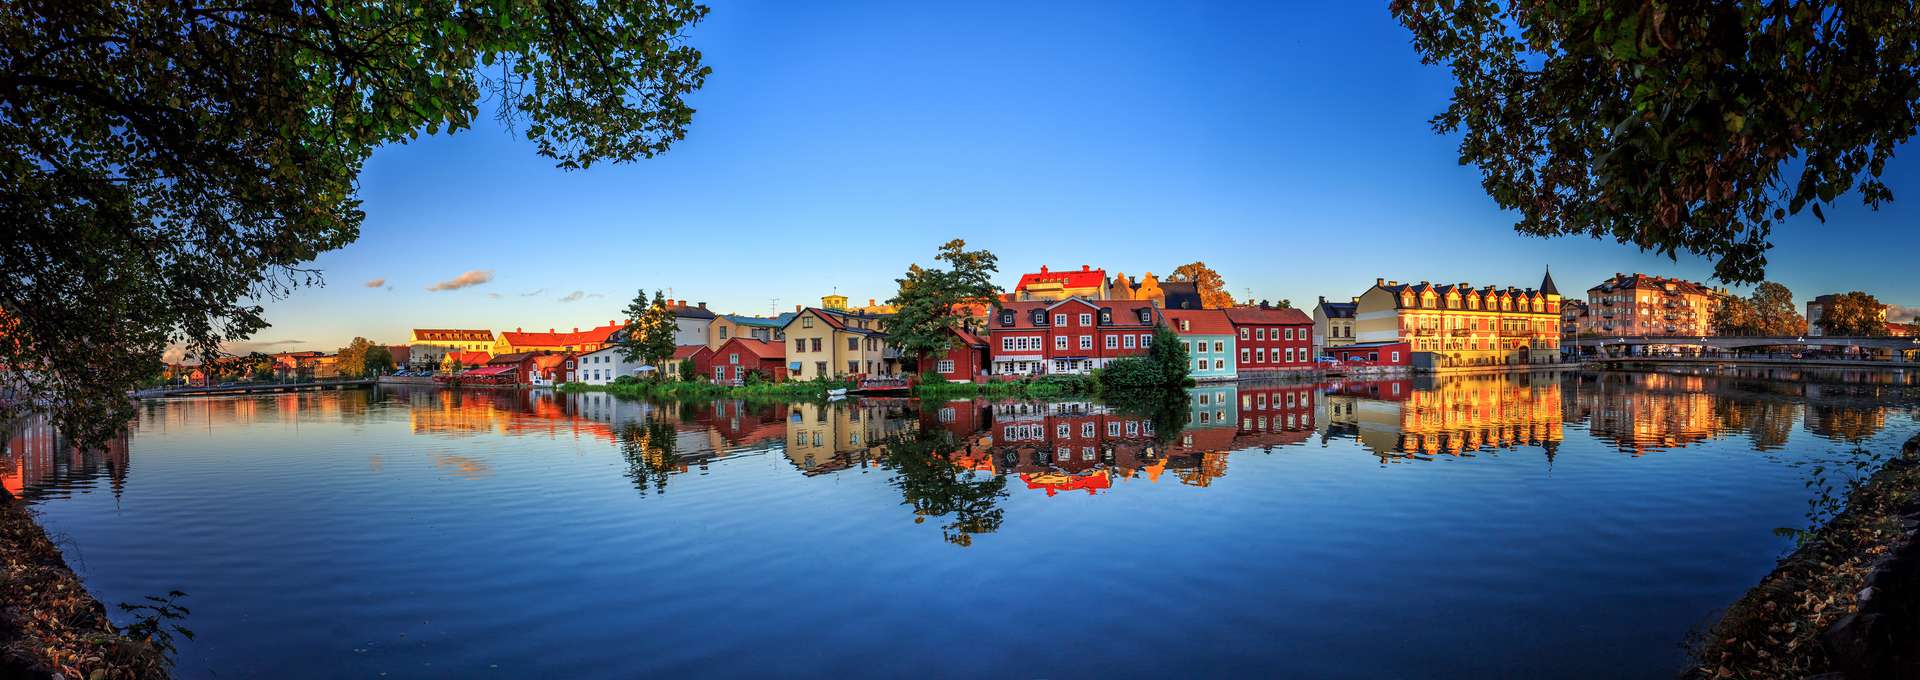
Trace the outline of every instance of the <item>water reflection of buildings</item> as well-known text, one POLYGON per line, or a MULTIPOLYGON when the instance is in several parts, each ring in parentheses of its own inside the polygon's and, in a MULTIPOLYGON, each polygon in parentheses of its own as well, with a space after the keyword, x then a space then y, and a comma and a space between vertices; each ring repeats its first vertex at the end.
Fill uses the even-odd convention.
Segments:
POLYGON ((1806 432, 1828 439, 1855 443, 1873 437, 1886 427, 1889 404, 1911 402, 1904 381, 1863 379, 1844 374, 1829 380, 1796 371, 1793 376, 1722 369, 1691 369, 1635 373, 1576 374, 1566 377, 1567 422, 1586 423, 1593 436, 1634 455, 1681 447, 1728 434, 1746 434, 1759 451, 1785 446, 1797 421, 1806 432))
POLYGON ((806 402, 790 404, 787 408, 785 427, 785 454, 797 469, 810 476, 865 466, 871 463, 873 447, 887 437, 908 431, 916 422, 909 414, 907 401, 880 399, 826 404, 806 402))
POLYGON ((124 486, 128 463, 128 435, 123 433, 97 449, 81 449, 59 434, 49 420, 40 416, 28 416, 4 425, 6 433, 4 448, 0 448, 0 486, 10 496, 29 499, 51 494, 58 495, 92 487, 102 477, 106 477, 116 497, 124 486))
POLYGON ((1446 376, 1427 384, 1409 379, 1328 384, 1324 400, 1324 437, 1353 438, 1384 463, 1446 455, 1459 456, 1480 450, 1540 446, 1550 458, 1563 440, 1561 393, 1553 377, 1522 374, 1446 376))

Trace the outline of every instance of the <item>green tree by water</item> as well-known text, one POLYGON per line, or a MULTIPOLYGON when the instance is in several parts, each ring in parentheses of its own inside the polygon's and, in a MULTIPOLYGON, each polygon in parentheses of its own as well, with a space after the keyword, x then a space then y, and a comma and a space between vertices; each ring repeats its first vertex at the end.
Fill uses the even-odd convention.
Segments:
POLYGON ((1868 336, 1885 336, 1887 332, 1884 318, 1886 307, 1875 296, 1859 291, 1852 291, 1835 296, 1832 303, 1823 312, 1819 324, 1826 335, 1863 337, 1868 336))
POLYGON ((1148 352, 1142 356, 1125 357, 1111 361, 1099 372, 1099 383, 1104 388, 1131 389, 1162 388, 1176 388, 1192 383, 1190 376, 1192 360, 1185 343, 1167 325, 1161 324, 1156 326, 1148 352))
POLYGON ((1804 333, 1805 319, 1797 310, 1792 292, 1783 285, 1772 282, 1762 282, 1749 297, 1743 298, 1729 295, 1719 299, 1710 313, 1709 326, 1716 335, 1731 336, 1790 336, 1804 333))
POLYGON ((660 369, 676 350, 674 339, 677 328, 674 313, 668 306, 663 291, 656 290, 649 301, 646 291, 641 289, 625 310, 627 321, 622 331, 622 337, 619 343, 625 361, 640 361, 657 369, 650 378, 658 380, 661 376, 660 369))
POLYGON ((261 302, 322 281, 312 259, 356 241, 365 214, 357 194, 362 165, 378 147, 469 127, 485 101, 493 116, 527 139, 533 151, 568 170, 654 157, 685 136, 695 110, 686 102, 711 71, 683 37, 708 11, 690 0, 326 1, 243 2, 89 0, 0 2, 0 203, 6 237, 0 251, 0 365, 33 369, 12 372, 14 387, 54 406, 60 429, 85 441, 103 441, 133 415, 126 393, 172 345, 204 364, 222 356, 222 344, 247 338, 267 326, 261 302))
POLYGON ((1876 208, 1894 197, 1881 175, 1897 149, 1915 134, 1920 114, 1920 18, 1912 2, 1833 2, 1821 0, 1690 3, 1551 0, 1393 0, 1390 11, 1410 32, 1424 63, 1448 65, 1457 83, 1449 106, 1431 122, 1438 133, 1461 133, 1460 162, 1478 165, 1486 192, 1499 206, 1518 212, 1517 230, 1529 235, 1607 238, 1674 257, 1682 250, 1715 260, 1715 276, 1732 283, 1762 280, 1772 227, 1805 208, 1824 221, 1823 207, 1856 190, 1865 204, 1876 208))
POLYGON ((967 308, 986 308, 990 312, 999 306, 1000 290, 991 278, 997 273, 997 257, 985 250, 968 251, 963 240, 955 239, 941 246, 935 259, 948 268, 923 268, 916 264, 910 266, 904 278, 898 279, 899 291, 887 303, 897 308, 896 314, 881 319, 882 328, 888 333, 887 342, 920 364, 951 349, 954 337, 950 331, 961 326, 967 308))

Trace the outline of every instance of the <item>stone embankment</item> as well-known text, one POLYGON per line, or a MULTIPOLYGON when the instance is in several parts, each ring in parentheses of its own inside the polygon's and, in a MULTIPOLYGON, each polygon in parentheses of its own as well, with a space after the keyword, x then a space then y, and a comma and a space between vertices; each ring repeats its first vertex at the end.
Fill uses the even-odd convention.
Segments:
POLYGON ((1900 453, 1849 495, 1844 509, 1816 531, 1754 588, 1729 608, 1721 621, 1700 642, 1688 678, 1761 678, 1814 677, 1834 679, 1920 678, 1920 540, 1920 435, 1908 441, 1900 453))

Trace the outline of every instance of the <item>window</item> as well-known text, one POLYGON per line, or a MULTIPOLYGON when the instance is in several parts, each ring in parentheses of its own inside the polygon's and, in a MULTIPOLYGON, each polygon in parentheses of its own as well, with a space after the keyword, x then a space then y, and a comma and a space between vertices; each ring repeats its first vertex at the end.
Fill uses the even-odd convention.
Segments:
POLYGON ((827 362, 823 361, 815 362, 816 370, 816 376, 821 377, 826 377, 828 373, 827 362))
POLYGON ((1063 335, 1054 337, 1055 342, 1054 344, 1056 350, 1064 350, 1068 349, 1068 337, 1063 335))
MULTIPOLYGON (((1266 363, 1267 359, 1266 348, 1262 347, 1255 350, 1256 363, 1266 363)), ((1243 349, 1243 355, 1247 351, 1243 349)))
POLYGON ((1291 348, 1287 348, 1285 351, 1286 361, 1290 363, 1295 361, 1295 349, 1291 348))
MULTIPOLYGON (((1240 355, 1239 362, 1243 364, 1250 363, 1251 361, 1252 352, 1248 349, 1244 347, 1240 349, 1240 355)), ((1262 360, 1264 360, 1264 347, 1261 351, 1262 360)))
POLYGON ((1136 336, 1129 334, 1122 337, 1124 348, 1128 349, 1132 349, 1136 348, 1136 336))
MULTIPOLYGON (((1256 330, 1256 339, 1263 341, 1267 339, 1266 330, 1264 327, 1256 330)), ((1242 335, 1242 339, 1247 338, 1243 329, 1242 335)))
POLYGON ((719 339, 724 340, 728 339, 728 328, 725 326, 720 326, 718 329, 718 335, 719 339))
POLYGON ((1081 327, 1092 326, 1092 314, 1088 313, 1083 313, 1078 315, 1078 322, 1081 327))
POLYGON ((955 369, 955 364, 953 360, 947 359, 949 360, 942 360, 937 363, 937 371, 941 373, 952 373, 955 369))
POLYGON ((802 328, 813 328, 814 324, 814 318, 810 316, 802 317, 802 328))
POLYGON ((1220 370, 1224 369, 1224 360, 1220 359, 1213 359, 1213 368, 1216 370, 1220 370))
POLYGON ((848 373, 851 374, 859 373, 859 361, 848 361, 848 373))
POLYGON ((1002 337, 1002 347, 1003 351, 1011 351, 1015 349, 1015 342, 1016 338, 1010 337, 1002 337))
POLYGON ((1010 310, 1003 310, 1000 316, 1001 325, 1006 326, 1010 326, 1014 325, 1014 313, 1010 310))
POLYGON ((1400 361, 1400 351, 1392 351, 1391 354, 1391 360, 1396 363, 1400 361))
POLYGON ((1196 366, 1196 370, 1206 370, 1207 366, 1207 361, 1204 359, 1195 359, 1196 366))
POLYGON ((1117 421, 1107 422, 1107 436, 1120 436, 1121 432, 1121 423, 1117 421))
POLYGON ((1285 330, 1285 340, 1295 340, 1295 332, 1293 328, 1289 328, 1285 330))
POLYGON ((1119 345, 1119 336, 1107 335, 1104 339, 1105 348, 1110 350, 1113 349, 1117 349, 1119 345))
POLYGON ((1245 340, 1249 339, 1249 329, 1245 328, 1239 328, 1239 337, 1241 340, 1245 340))
POLYGON ((737 365, 739 362, 739 355, 736 353, 730 353, 729 358, 729 363, 737 365))
POLYGON ((1179 327, 1182 332, 1186 332, 1190 331, 1190 327, 1189 320, 1185 319, 1181 319, 1179 322, 1179 327))
POLYGON ((1063 313, 1054 314, 1054 320, 1053 322, 1055 326, 1065 326, 1067 322, 1067 315, 1063 313))
POLYGON ((1217 340, 1213 342, 1213 353, 1224 353, 1224 342, 1217 340))
POLYGON ((811 350, 817 352, 822 351, 822 342, 821 338, 816 337, 811 339, 811 350))
POLYGON ((1139 344, 1140 348, 1146 348, 1151 346, 1153 336, 1150 334, 1141 334, 1139 344))
POLYGON ((1082 350, 1089 350, 1093 349, 1093 336, 1089 335, 1081 335, 1079 338, 1079 348, 1082 350))
POLYGON ((1071 433, 1070 425, 1065 423, 1057 424, 1056 431, 1056 436, 1059 438, 1066 438, 1070 437, 1071 433))
POLYGON ((859 349, 858 338, 849 337, 847 341, 847 349, 850 351, 858 351, 859 349))
POLYGON ((1088 422, 1083 424, 1081 430, 1081 436, 1085 438, 1090 438, 1095 436, 1095 423, 1088 422))

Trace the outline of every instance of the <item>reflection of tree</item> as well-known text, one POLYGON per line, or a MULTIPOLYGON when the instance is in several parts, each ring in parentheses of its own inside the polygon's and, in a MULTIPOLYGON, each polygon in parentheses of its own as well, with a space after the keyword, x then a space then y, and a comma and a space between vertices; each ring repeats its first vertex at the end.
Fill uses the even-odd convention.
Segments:
POLYGON ((1163 446, 1174 440, 1184 430, 1190 419, 1189 398, 1184 389, 1125 389, 1107 391, 1101 395, 1101 400, 1120 414, 1146 418, 1152 422, 1155 441, 1163 446))
POLYGON ((622 455, 628 464, 627 475, 642 494, 646 494, 650 481, 655 493, 663 494, 670 474, 678 470, 678 461, 674 453, 677 433, 671 422, 663 419, 652 419, 644 423, 629 421, 616 434, 622 455))
POLYGON ((1807 408, 1806 426, 1808 430, 1820 436, 1855 443, 1871 438, 1885 426, 1886 412, 1884 408, 1864 408, 1848 406, 1809 404, 1807 408))
POLYGON ((1796 405, 1790 402, 1757 400, 1737 401, 1726 397, 1718 414, 1721 431, 1745 432, 1749 435, 1756 450, 1765 451, 1779 448, 1785 445, 1794 425, 1796 405))
POLYGON ((973 535, 997 530, 1003 519, 1003 511, 996 506, 999 499, 1006 497, 1006 476, 998 474, 980 480, 971 470, 952 462, 951 456, 959 447, 951 433, 941 429, 922 429, 889 437, 880 442, 885 453, 882 463, 896 471, 894 485, 901 491, 905 504, 913 508, 916 524, 929 517, 952 519, 941 527, 946 541, 963 547, 971 545, 973 535))

